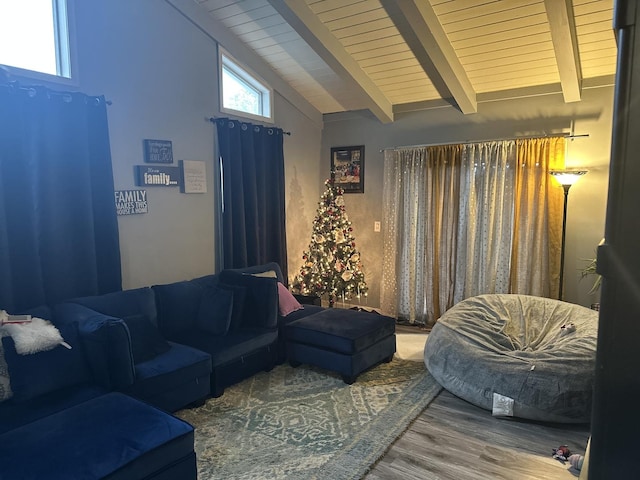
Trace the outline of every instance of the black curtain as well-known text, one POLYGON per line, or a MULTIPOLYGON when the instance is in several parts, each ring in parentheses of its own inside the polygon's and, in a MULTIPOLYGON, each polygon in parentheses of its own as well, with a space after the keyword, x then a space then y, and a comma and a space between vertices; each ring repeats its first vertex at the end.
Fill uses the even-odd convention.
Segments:
POLYGON ((22 87, 14 82, 0 86, 0 307, 11 313, 44 304, 51 304, 70 297, 100 294, 121 289, 121 273, 118 229, 114 201, 114 189, 105 99, 82 94, 57 92, 41 87, 22 87))
POLYGON ((272 262, 276 262, 280 265, 284 278, 287 279, 287 267, 285 217, 283 134, 282 129, 251 124, 225 118, 216 119, 219 152, 222 162, 223 211, 222 216, 223 258, 223 268, 240 268, 272 262))

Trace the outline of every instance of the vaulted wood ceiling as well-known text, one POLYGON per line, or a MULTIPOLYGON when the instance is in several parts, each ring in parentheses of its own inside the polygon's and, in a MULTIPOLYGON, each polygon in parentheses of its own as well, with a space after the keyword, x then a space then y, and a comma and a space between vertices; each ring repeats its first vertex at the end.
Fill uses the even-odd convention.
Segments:
POLYGON ((213 18, 224 26, 259 56, 288 84, 323 114, 368 108, 383 122, 392 122, 395 114, 434 105, 453 104, 465 114, 476 113, 478 102, 561 91, 566 102, 580 101, 583 88, 614 84, 617 48, 612 27, 613 0, 194 0, 213 18))

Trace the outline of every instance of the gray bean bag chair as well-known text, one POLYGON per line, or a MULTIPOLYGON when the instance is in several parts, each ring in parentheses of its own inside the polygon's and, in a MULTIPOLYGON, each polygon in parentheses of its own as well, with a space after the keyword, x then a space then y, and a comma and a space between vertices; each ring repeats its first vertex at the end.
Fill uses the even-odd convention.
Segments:
POLYGON ((455 305, 438 320, 428 337, 424 351, 424 361, 429 371, 441 385, 452 393, 484 409, 493 410, 494 414, 551 422, 584 423, 590 421, 592 389, 594 379, 598 313, 582 306, 545 298, 521 295, 493 294, 469 298, 455 305), (572 323, 576 329, 561 327, 572 323))

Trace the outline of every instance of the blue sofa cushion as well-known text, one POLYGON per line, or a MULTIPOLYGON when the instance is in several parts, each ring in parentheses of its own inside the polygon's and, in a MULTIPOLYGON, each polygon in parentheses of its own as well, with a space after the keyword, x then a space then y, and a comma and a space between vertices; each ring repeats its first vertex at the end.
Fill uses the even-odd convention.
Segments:
POLYGON ((89 384, 80 384, 65 388, 21 402, 17 402, 12 399, 4 402, 0 406, 0 434, 68 408, 101 395, 107 392, 104 388, 89 384))
POLYGON ((77 323, 71 323, 67 325, 58 326, 63 339, 73 348, 69 349, 60 345, 51 350, 28 355, 19 355, 16 351, 12 337, 2 337, 5 356, 10 375, 14 401, 25 401, 62 388, 90 381, 91 376, 79 337, 77 323))
POLYGON ((144 400, 151 399, 164 391, 172 389, 197 378, 210 375, 211 369, 211 358, 208 353, 179 343, 169 342, 171 348, 166 352, 146 362, 135 365, 136 377, 136 382, 124 391, 144 400))
POLYGON ((278 291, 276 278, 258 277, 249 274, 245 274, 232 270, 223 270, 220 274, 220 282, 225 284, 245 287, 246 293, 244 304, 241 327, 246 328, 256 327, 259 328, 277 328, 278 306, 278 291))
POLYGON ((164 466, 173 464, 192 453, 194 444, 193 427, 180 419, 125 395, 117 393, 108 393, 0 435, 0 462, 3 478, 20 478, 24 480, 49 479, 93 479, 104 478, 127 467, 140 459, 151 458, 156 460, 146 462, 146 471, 141 470, 130 476, 123 475, 117 478, 146 478, 155 472, 161 471, 164 466))
POLYGON ((189 332, 183 332, 177 340, 182 343, 211 354, 212 364, 214 368, 234 361, 242 361, 242 357, 253 353, 258 350, 265 348, 273 344, 277 341, 277 332, 269 330, 247 329, 236 332, 230 332, 226 335, 222 337, 213 335, 206 332, 196 330, 189 332))
POLYGON ((170 345, 161 335, 157 327, 151 323, 149 319, 142 314, 124 317, 123 320, 127 326, 130 336, 132 353, 135 364, 142 363, 154 358, 158 355, 166 352, 170 349, 170 345))
POLYGON ((194 281, 183 281, 162 285, 154 285, 152 288, 155 294, 157 310, 158 325, 161 331, 167 338, 171 339, 175 333, 185 330, 191 329, 195 327, 201 300, 204 289, 202 285, 194 281))
POLYGON ((225 335, 229 328, 232 316, 234 291, 218 287, 212 286, 204 289, 196 322, 197 328, 215 335, 225 335))

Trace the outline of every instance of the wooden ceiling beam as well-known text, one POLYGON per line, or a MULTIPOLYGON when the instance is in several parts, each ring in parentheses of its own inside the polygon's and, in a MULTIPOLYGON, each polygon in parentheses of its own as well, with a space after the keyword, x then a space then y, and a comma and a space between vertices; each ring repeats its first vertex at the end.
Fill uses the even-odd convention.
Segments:
POLYGON ((545 0, 545 6, 550 28, 564 99, 566 103, 581 101, 582 78, 572 0, 545 0))
POLYGON ((380 0, 383 6, 440 94, 444 98, 452 97, 462 112, 466 114, 477 112, 477 106, 476 93, 445 32, 432 6, 428 1, 420 0, 380 0))
POLYGON ((328 28, 321 22, 304 1, 296 0, 268 0, 273 7, 284 19, 337 75, 345 81, 357 94, 361 98, 364 108, 368 108, 383 123, 393 122, 394 118, 392 104, 372 80, 362 69, 356 60, 351 56, 328 28))

